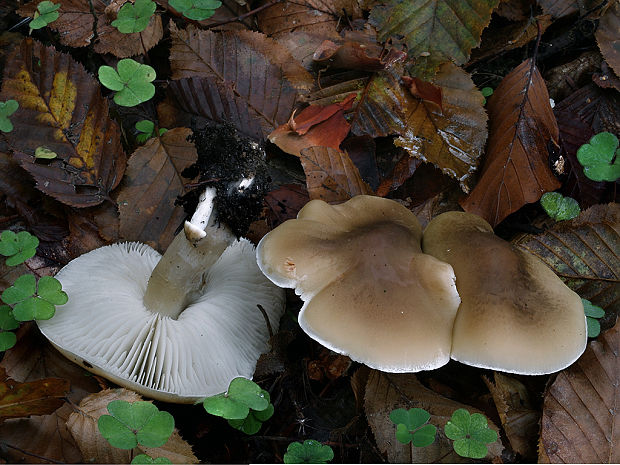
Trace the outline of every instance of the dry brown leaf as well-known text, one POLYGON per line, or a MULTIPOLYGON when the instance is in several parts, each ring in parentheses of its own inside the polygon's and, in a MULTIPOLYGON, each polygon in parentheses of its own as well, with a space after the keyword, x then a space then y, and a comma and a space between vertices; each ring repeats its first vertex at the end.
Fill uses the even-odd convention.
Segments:
MULTIPOLYGON (((233 18, 247 13, 246 2, 243 0, 238 1, 234 0, 222 0, 222 6, 215 9, 214 14, 210 17, 200 21, 191 21, 204 27, 215 28, 218 30, 245 30, 250 28, 253 23, 250 18, 244 21, 229 21, 233 18)), ((184 21, 188 21, 183 15, 172 8, 169 4, 169 0, 155 0, 157 4, 170 12, 171 14, 183 19, 184 21)))
POLYGON ((174 237, 177 228, 185 217, 183 207, 175 204, 177 198, 186 193, 181 172, 197 161, 197 153, 193 143, 186 140, 192 131, 187 128, 173 128, 159 137, 149 139, 144 146, 138 148, 130 158, 125 176, 117 195, 120 217, 120 232, 121 239, 146 243, 160 251, 165 250, 174 237))
POLYGON ((618 406, 620 399, 620 322, 615 327, 601 334, 597 339, 590 342, 585 352, 577 362, 560 373, 546 392, 543 406, 542 427, 539 450, 539 461, 545 463, 620 463, 620 448, 616 447, 620 440, 618 424, 619 419, 618 406))
POLYGON ((498 372, 494 372, 494 383, 485 377, 483 378, 492 395, 496 407, 505 433, 513 450, 526 458, 531 459, 535 457, 535 446, 539 428, 540 413, 533 408, 528 392, 525 386, 515 378, 510 377, 498 372))
POLYGON ((411 155, 433 164, 450 176, 458 180, 464 192, 469 192, 472 183, 471 176, 478 168, 487 136, 487 116, 483 106, 484 98, 475 86, 469 75, 451 63, 440 67, 433 84, 441 88, 443 112, 434 102, 408 97, 408 103, 405 113, 406 129, 394 143, 408 150, 411 155))
POLYGON ((29 39, 25 39, 11 57, 4 71, 0 100, 14 99, 19 102, 19 108, 12 118, 15 128, 6 137, 16 159, 36 180, 38 189, 64 203, 76 207, 95 206, 108 198, 108 193, 119 184, 125 168, 125 156, 121 143, 119 126, 108 117, 108 102, 101 95, 98 83, 83 67, 68 55, 29 39), (43 146, 58 154, 56 159, 39 162, 34 156, 36 148, 43 146))
MULTIPOLYGON (((110 24, 116 17, 115 12, 113 18, 106 15, 107 2, 84 0, 63 0, 58 11, 59 15, 58 19, 47 26, 58 33, 61 44, 73 47, 81 47, 88 46, 93 39, 94 20, 96 19, 96 26, 97 40, 94 44, 94 50, 98 53, 111 53, 120 58, 132 56, 145 53, 156 45, 163 36, 163 30, 160 15, 154 15, 145 30, 141 33, 123 34, 110 24)), ((32 17, 38 5, 38 1, 31 1, 16 11, 19 15, 32 17)))
POLYGON ((270 192, 265 195, 264 202, 267 206, 268 210, 266 214, 266 219, 270 230, 287 220, 296 218, 299 211, 310 199, 305 186, 295 184, 281 185, 279 188, 270 192))
POLYGON ((579 12, 579 13, 583 14, 588 12, 603 4, 606 0, 537 0, 537 2, 546 14, 550 14, 556 19, 571 15, 579 12))
POLYGON ((533 8, 533 0, 500 0, 500 3, 494 12, 503 17, 512 21, 519 21, 524 20, 530 17, 532 6, 533 8))
POLYGON ((542 234, 525 236, 517 240, 515 244, 536 256, 548 265, 567 285, 581 296, 606 310, 608 314, 605 319, 615 321, 615 315, 620 314, 620 228, 620 205, 616 203, 605 205, 596 205, 582 212, 578 218, 558 223, 542 234))
POLYGON ((179 30, 171 23, 171 34, 173 41, 171 53, 171 64, 174 80, 170 87, 177 102, 184 111, 218 122, 229 121, 242 133, 255 138, 265 137, 278 126, 286 122, 293 110, 298 99, 297 89, 312 88, 313 82, 309 73, 288 54, 287 50, 262 34, 248 31, 215 33, 210 31, 199 31, 191 26, 186 30, 179 30))
POLYGON ((364 43, 347 41, 340 45, 330 40, 325 40, 316 50, 313 55, 313 59, 316 63, 336 69, 354 69, 375 72, 393 66, 395 63, 404 61, 407 55, 406 53, 393 48, 386 49, 375 43, 364 43))
POLYGON ((303 149, 314 146, 330 147, 338 150, 342 142, 350 131, 350 125, 344 117, 344 112, 350 109, 357 94, 351 94, 341 102, 324 107, 316 105, 311 105, 305 108, 297 115, 293 114, 287 123, 278 127, 268 135, 269 140, 287 153, 298 156, 303 149))
POLYGON ((337 40, 341 39, 340 35, 333 29, 327 33, 327 35, 309 32, 288 32, 280 34, 275 38, 277 42, 286 48, 295 60, 296 60, 307 70, 312 71, 314 67, 314 61, 313 56, 316 50, 324 40, 337 40))
POLYGON ((481 216, 494 226, 527 203, 536 202, 546 192, 557 190, 561 185, 549 168, 549 147, 559 147, 558 140, 559 133, 545 84, 533 60, 527 59, 504 78, 490 99, 488 106, 490 125, 486 157, 478 183, 466 199, 460 203, 466 211, 481 216))
POLYGON ((604 58, 618 76, 620 75, 620 2, 611 2, 611 5, 600 19, 598 27, 595 34, 598 45, 604 58))
MULTIPOLYGON (((40 333, 34 323, 22 325, 18 333, 18 344, 6 353, 0 365, 10 377, 21 382, 25 382, 52 376, 71 381, 70 391, 67 396, 76 405, 87 393, 99 391, 97 380, 78 365, 71 362, 54 349, 40 333)), ((8 457, 11 462, 28 463, 41 463, 41 458, 23 453, 25 451, 48 459, 68 463, 83 463, 81 454, 64 424, 73 409, 69 404, 65 404, 50 415, 37 416, 26 419, 7 420, 0 427, 0 436, 3 442, 18 449, 7 448, 8 457)))
POLYGON ((166 457, 173 463, 198 463, 190 445, 180 437, 179 433, 175 430, 166 444, 158 448, 147 448, 140 445, 132 450, 124 450, 111 447, 99 432, 97 421, 101 415, 108 414, 107 407, 110 401, 119 400, 134 402, 143 400, 141 396, 133 391, 125 389, 108 389, 86 397, 82 400, 76 410, 70 416, 66 424, 82 453, 85 463, 129 463, 132 457, 144 452, 154 458, 161 457, 166 457))
POLYGON ((357 168, 346 153, 327 147, 311 147, 301 151, 300 158, 306 177, 307 186, 310 199, 320 199, 329 203, 345 201, 356 195, 367 194, 372 194, 372 190, 362 179, 357 168))
MULTIPOLYGON (((444 435, 443 428, 456 409, 465 408, 471 413, 483 413, 474 408, 446 398, 425 387, 419 382, 414 374, 403 374, 385 373, 375 370, 371 370, 366 387, 365 398, 365 409, 367 418, 375 437, 378 448, 386 455, 390 463, 459 463, 469 461, 462 458, 454 452, 451 441, 444 435), (396 427, 389 418, 391 411, 397 408, 408 408, 423 408, 431 414, 430 423, 438 427, 436 441, 432 444, 423 448, 414 447, 412 444, 404 445, 398 442, 395 437, 396 427)), ((498 459, 501 455, 503 447, 499 438, 495 443, 488 445, 489 452, 487 459, 498 459)), ((498 432, 498 427, 489 420, 489 427, 498 432)))
MULTIPOLYGON (((344 14, 353 20, 362 18, 362 12, 357 0, 303 0, 299 1, 285 1, 276 4, 257 14, 260 30, 272 37, 277 38, 281 35, 291 32, 306 32, 324 36, 326 38, 334 33, 344 14)), ((263 0, 265 4, 271 0, 263 0)))
POLYGON ((46 378, 24 383, 20 383, 7 376, 4 368, 0 367, 0 422, 9 418, 19 418, 28 417, 32 415, 46 415, 52 413, 64 403, 63 398, 69 390, 70 385, 68 381, 58 378, 46 378))

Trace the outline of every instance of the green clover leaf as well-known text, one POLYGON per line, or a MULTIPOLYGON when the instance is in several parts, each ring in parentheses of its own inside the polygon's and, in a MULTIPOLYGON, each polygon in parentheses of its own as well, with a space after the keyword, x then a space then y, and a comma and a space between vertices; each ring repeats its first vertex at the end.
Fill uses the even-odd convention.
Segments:
POLYGON ((602 132, 592 137, 588 143, 583 145, 578 149, 577 154, 578 160, 583 167, 585 176, 594 181, 614 181, 620 178, 620 151, 618 148, 619 143, 618 139, 615 135, 608 132, 602 132))
POLYGON ((218 0, 169 0, 169 5, 176 10, 182 13, 186 17, 193 20, 200 21, 208 18, 212 16, 217 8, 221 6, 221 2, 218 0))
POLYGON ((559 221, 569 220, 577 217, 581 211, 578 202, 574 199, 570 197, 565 197, 561 194, 557 192, 547 192, 541 197, 540 201, 541 205, 547 214, 554 220, 559 221))
MULTIPOLYGON (((274 413, 274 407, 271 403, 264 410, 260 411, 250 409, 249 413, 245 419, 233 419, 227 420, 230 426, 243 432, 249 435, 252 435, 258 432, 262 426, 262 423, 270 419, 274 413)), ((264 397, 270 402, 270 397, 268 391, 262 390, 264 397)))
POLYGON ((397 426, 396 437, 399 442, 406 444, 413 442, 414 447, 425 447, 433 443, 435 439, 437 428, 433 425, 427 424, 430 419, 430 414, 425 410, 418 408, 413 408, 409 410, 400 408, 393 410, 390 414, 390 418, 397 426))
POLYGON ((112 21, 111 25, 117 28, 120 32, 125 34, 142 32, 146 29, 152 16, 156 9, 156 4, 151 0, 136 0, 133 4, 128 2, 123 5, 118 12, 116 20, 112 21))
POLYGON ((57 153, 54 152, 46 147, 42 146, 40 146, 35 149, 35 158, 40 159, 53 159, 57 157, 57 153))
POLYGON ((13 131, 13 125, 9 118, 19 107, 19 103, 15 100, 10 99, 4 102, 0 102, 0 131, 7 133, 13 131))
POLYGON ((227 392, 206 398, 203 402, 203 406, 208 413, 230 420, 238 420, 245 419, 248 415, 251 409, 258 411, 262 411, 268 408, 269 404, 269 400, 264 391, 255 383, 243 377, 237 377, 231 381, 227 392))
POLYGON ((486 444, 493 443, 498 439, 497 432, 489 428, 487 420, 484 415, 478 413, 470 414, 466 409, 458 409, 453 414, 451 418, 444 427, 445 436, 453 440, 453 448, 458 455, 469 458, 482 459, 487 455, 488 451, 486 444))
POLYGON ((141 64, 131 59, 123 59, 118 62, 117 70, 109 66, 101 66, 98 72, 100 81, 102 85, 116 92, 114 96, 114 100, 118 105, 131 107, 147 101, 155 95, 155 87, 151 82, 155 79, 156 73, 154 69, 147 65, 141 64))
POLYGON ((0 329, 3 330, 8 331, 16 329, 20 326, 20 322, 15 319, 13 315, 12 310, 9 306, 5 305, 0 305, 0 329))
POLYGON ((8 304, 15 304, 12 310, 13 317, 18 321, 43 320, 50 319, 55 313, 55 305, 61 305, 66 303, 68 299, 67 295, 61 288, 60 282, 53 277, 45 276, 40 279, 38 283, 33 275, 27 274, 19 277, 12 286, 6 289, 2 294, 2 300, 8 304))
POLYGON ((5 351, 13 347, 16 343, 17 339, 15 334, 11 332, 0 332, 0 352, 5 351))
POLYGON ((131 464, 170 464, 172 463, 168 458, 164 457, 159 457, 154 459, 146 454, 139 454, 132 459, 131 464))
POLYGON ((120 400, 109 402, 107 408, 110 415, 102 415, 98 421, 98 428, 103 437, 113 446, 122 449, 132 449, 139 444, 148 447, 159 447, 165 444, 174 430, 174 418, 167 412, 161 411, 152 403, 144 401, 139 401, 131 403, 120 400))
POLYGON ((584 307, 584 311, 586 316, 587 328, 588 337, 593 338, 597 337, 600 333, 601 328, 598 319, 599 319, 605 316, 605 311, 600 307, 594 305, 588 300, 582 298, 582 302, 584 307))
POLYGON ((485 87, 481 89, 481 92, 484 98, 483 104, 486 105, 487 101, 487 98, 491 96, 493 94, 494 90, 493 88, 489 87, 485 87))
POLYGON ((46 26, 52 22, 58 19, 59 15, 57 10, 61 7, 61 3, 55 4, 50 0, 45 0, 40 2, 37 6, 37 11, 35 11, 33 20, 31 21, 29 26, 31 31, 42 28, 46 26))
POLYGON ((143 120, 136 122, 135 127, 140 133, 136 137, 136 139, 140 144, 153 137, 155 126, 154 122, 147 120, 143 120))
POLYGON ((15 266, 24 262, 35 255, 39 242, 38 238, 37 238, 26 231, 22 231, 17 234, 9 230, 5 230, 0 235, 0 255, 8 257, 6 261, 6 266, 15 266))
POLYGON ((289 444, 287 451, 284 455, 283 459, 285 464, 301 464, 305 463, 320 464, 324 464, 333 459, 334 455, 333 451, 330 446, 323 445, 317 441, 313 440, 306 440, 302 443, 296 442, 289 444))

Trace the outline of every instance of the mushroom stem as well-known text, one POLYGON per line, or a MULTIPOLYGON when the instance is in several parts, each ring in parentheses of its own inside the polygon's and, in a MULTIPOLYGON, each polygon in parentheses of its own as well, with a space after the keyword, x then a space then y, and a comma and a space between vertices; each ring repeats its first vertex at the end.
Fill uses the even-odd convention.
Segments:
POLYGON ((217 226, 210 223, 215 195, 215 188, 207 188, 200 198, 197 209, 190 221, 185 221, 184 232, 178 234, 163 255, 151 274, 143 300, 145 306, 151 311, 176 319, 192 300, 197 295, 204 284, 204 277, 210 268, 219 258, 227 247, 235 241, 235 237, 229 229, 222 225, 217 226))

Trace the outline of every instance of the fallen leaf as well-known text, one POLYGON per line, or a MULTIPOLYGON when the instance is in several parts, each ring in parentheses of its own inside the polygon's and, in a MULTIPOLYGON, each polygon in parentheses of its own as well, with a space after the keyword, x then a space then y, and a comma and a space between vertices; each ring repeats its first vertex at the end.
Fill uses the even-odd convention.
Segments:
MULTIPOLYGON (((242 15, 247 12, 246 4, 244 0, 239 1, 233 0, 223 0, 221 7, 217 8, 212 16, 200 21, 193 20, 193 22, 206 27, 214 27, 217 22, 217 30, 242 30, 249 29, 248 21, 230 21, 230 19, 242 15)), ((169 4, 168 0, 155 0, 158 5, 167 10, 171 14, 184 19, 184 15, 173 9, 169 4)))
POLYGON ((183 207, 175 204, 175 200, 186 192, 181 172, 197 161, 197 153, 193 143, 186 140, 192 131, 187 128, 173 128, 159 137, 149 139, 144 146, 139 147, 129 159, 125 177, 118 191, 117 198, 120 216, 120 232, 121 239, 146 243, 160 251, 165 250, 174 237, 176 230, 186 216, 183 207))
MULTIPOLYGON (((419 382, 414 374, 403 374, 385 373, 371 369, 366 387, 365 398, 365 411, 379 450, 387 456, 389 463, 460 463, 469 461, 454 453, 452 442, 443 434, 443 428, 456 409, 465 408, 471 413, 482 413, 477 409, 443 397, 427 388, 419 382), (431 414, 430 423, 437 427, 437 435, 433 444, 422 448, 415 447, 411 444, 405 445, 398 442, 395 437, 396 426, 389 418, 391 411, 397 408, 422 408, 431 414)), ((500 458, 503 447, 499 438, 496 442, 488 445, 489 453, 486 457, 492 460, 500 458)), ((499 428, 489 420, 489 427, 497 432, 499 428)))
POLYGON ((546 14, 549 14, 556 19, 571 15, 577 13, 584 14, 593 10, 605 2, 602 0, 537 0, 537 2, 546 14))
POLYGON ((187 112, 200 115, 212 121, 220 122, 231 121, 240 132, 255 138, 265 136, 287 121, 298 99, 298 89, 309 89, 313 84, 310 74, 291 58, 286 49, 264 35, 248 31, 216 33, 209 31, 199 31, 191 26, 186 30, 179 30, 171 23, 171 34, 173 41, 171 52, 172 81, 171 90, 181 108, 187 112), (248 76, 246 80, 238 81, 238 75, 248 76))
MULTIPOLYGON (((145 53, 156 45, 163 36, 163 30, 160 15, 153 15, 146 29, 139 33, 123 34, 110 24, 112 19, 116 19, 116 15, 110 19, 106 14, 107 2, 92 2, 88 0, 62 0, 60 3, 59 18, 47 26, 58 33, 61 44, 73 47, 84 47, 90 45, 94 37, 93 31, 96 27, 96 40, 94 44, 94 50, 98 53, 111 53, 120 58, 124 58, 145 53)), ((16 11, 19 15, 32 17, 37 7, 38 1, 31 1, 16 11)))
POLYGON ((325 65, 335 69, 355 69, 372 72, 381 70, 390 67, 395 63, 405 60, 407 55, 406 53, 393 48, 386 49, 376 44, 365 44, 348 41, 341 45, 339 45, 330 40, 325 40, 317 49, 313 55, 313 59, 317 64, 325 65))
POLYGON ((530 17, 532 7, 534 2, 531 0, 501 0, 495 11, 499 15, 511 21, 519 21, 524 20, 530 17))
POLYGON ((611 1, 611 5, 600 19, 595 35, 600 50, 604 58, 618 76, 620 76, 620 36, 618 32, 620 29, 620 3, 611 1))
POLYGON ((470 3, 459 0, 434 0, 423 2, 417 2, 409 0, 390 0, 384 5, 378 5, 372 9, 369 20, 371 24, 377 28, 379 41, 385 41, 393 36, 403 36, 408 49, 409 59, 416 59, 411 70, 412 74, 424 80, 430 80, 441 64, 451 62, 460 65, 468 61, 470 52, 475 47, 479 45, 482 31, 490 22, 492 11, 500 0, 482 0, 470 3))
POLYGON ((540 414, 532 405, 529 394, 525 386, 515 378, 503 374, 499 372, 493 372, 494 382, 484 377, 483 378, 491 393, 501 421, 502 426, 513 450, 525 458, 533 459, 536 452, 534 448, 539 428, 540 414))
POLYGON ((464 192, 469 192, 472 182, 471 176, 478 168, 487 137, 487 117, 483 106, 484 98, 475 86, 469 75, 461 69, 451 64, 440 66, 432 85, 441 88, 441 105, 437 108, 436 101, 430 102, 409 97, 406 111, 406 129, 395 141, 395 145, 403 147, 414 157, 433 164, 445 173, 458 180, 464 192))
MULTIPOLYGON (((507 51, 522 47, 537 37, 539 26, 542 35, 552 23, 552 19, 550 15, 540 15, 530 18, 530 7, 528 7, 528 15, 517 23, 511 23, 497 27, 493 27, 493 24, 482 33, 481 45, 472 51, 472 56, 468 63, 468 67, 472 64, 507 51)), ((499 5, 509 5, 512 3, 502 3, 499 5)))
POLYGON ((414 157, 403 149, 403 154, 394 166, 392 170, 383 180, 377 189, 376 195, 383 197, 387 195, 392 191, 397 189, 409 179, 410 179, 419 166, 423 164, 422 160, 414 157))
MULTIPOLYGON (((303 0, 301 1, 284 1, 276 4, 260 12, 257 16, 260 30, 271 37, 277 38, 281 35, 291 32, 296 33, 305 32, 328 36, 335 32, 342 18, 345 14, 353 20, 362 18, 362 12, 358 2, 354 0, 303 0)), ((270 0, 264 0, 263 4, 268 2, 270 0)))
POLYGON ((442 105, 443 98, 442 97, 442 89, 441 87, 429 82, 423 81, 417 78, 412 78, 404 75, 401 79, 410 92, 414 97, 436 105, 442 113, 443 110, 442 105))
POLYGON ((377 189, 380 183, 380 176, 376 156, 376 144, 373 138, 367 135, 357 136, 348 137, 341 145, 341 149, 348 154, 352 161, 358 169, 363 180, 368 183, 373 190, 377 189))
MULTIPOLYGON (((99 391, 97 380, 78 365, 71 362, 54 349, 40 333, 35 323, 23 324, 18 333, 18 344, 5 354, 0 365, 10 377, 23 383, 47 377, 53 377, 71 381, 71 386, 67 398, 76 404, 88 393, 99 391)), ((0 427, 0 435, 4 444, 15 448, 8 447, 6 456, 12 463, 41 463, 41 458, 68 463, 83 463, 82 456, 65 425, 66 420, 74 409, 66 403, 52 414, 32 417, 27 419, 7 419, 0 427), (28 455, 22 451, 38 455, 39 457, 28 455)))
POLYGON ((90 395, 82 400, 76 410, 70 416, 66 424, 82 453, 84 463, 129 463, 132 457, 141 453, 145 453, 153 458, 166 457, 173 463, 198 463, 190 445, 180 437, 179 433, 175 430, 164 446, 156 448, 148 448, 140 445, 132 450, 124 450, 112 447, 100 433, 96 423, 101 415, 108 414, 107 405, 113 400, 123 400, 129 402, 134 402, 143 400, 141 396, 133 391, 125 389, 109 389, 90 395))
POLYGON ((310 199, 320 199, 329 203, 345 201, 356 195, 367 194, 372 194, 370 187, 362 180, 358 170, 350 159, 347 154, 328 147, 311 147, 301 151, 300 158, 306 177, 307 186, 310 199))
POLYGON ((617 407, 620 400, 620 323, 602 334, 597 339, 590 342, 585 352, 576 363, 559 373, 546 392, 544 399, 539 452, 539 462, 544 463, 620 463, 620 451, 615 445, 619 442, 617 423, 617 407))
POLYGON ((548 265, 567 285, 581 296, 606 310, 607 314, 604 320, 613 323, 620 312, 620 270, 618 266, 620 262, 620 206, 615 203, 605 205, 596 205, 584 211, 574 220, 558 223, 542 234, 525 236, 514 242, 517 246, 535 255, 548 265))
POLYGON ((341 102, 324 107, 317 105, 310 105, 302 110, 297 117, 294 113, 287 123, 276 128, 268 137, 270 141, 289 154, 300 156, 300 151, 308 147, 317 146, 331 147, 337 150, 349 132, 350 126, 344 117, 344 112, 350 109, 357 94, 351 94, 341 102))
POLYGON ((264 201, 267 206, 268 210, 266 217, 270 230, 287 220, 296 218, 299 211, 310 199, 307 191, 305 187, 297 184, 283 185, 265 195, 264 201))
POLYGON ((47 378, 25 383, 20 383, 8 377, 4 368, 0 368, 0 422, 9 418, 15 418, 28 417, 32 415, 46 415, 52 413, 64 403, 63 399, 69 389, 69 381, 57 378, 47 378))
POLYGON ((16 160, 36 179, 36 187, 43 192, 70 206, 83 207, 99 204, 108 198, 108 192, 118 186, 125 168, 125 156, 122 147, 118 125, 108 117, 108 103, 101 95, 98 83, 83 67, 68 55, 29 39, 25 39, 11 57, 5 70, 0 100, 12 98, 19 102, 20 107, 13 117, 15 129, 6 136, 16 160), (37 161, 34 155, 36 148, 42 145, 59 154, 55 159, 43 162, 37 161))
POLYGON ((557 190, 561 185, 549 168, 548 155, 549 145, 558 147, 558 127, 549 102, 549 98, 545 84, 533 60, 528 59, 506 76, 490 98, 488 106, 490 125, 486 157, 478 182, 470 194, 461 204, 466 211, 481 216, 494 226, 527 203, 536 202, 545 192, 557 190))
POLYGON ((279 34, 275 37, 276 41, 287 49, 293 58, 301 64, 307 71, 312 71, 315 65, 313 56, 318 47, 322 44, 324 40, 337 40, 341 39, 340 35, 336 32, 335 28, 328 30, 325 34, 319 33, 298 31, 292 32, 286 32, 279 34))

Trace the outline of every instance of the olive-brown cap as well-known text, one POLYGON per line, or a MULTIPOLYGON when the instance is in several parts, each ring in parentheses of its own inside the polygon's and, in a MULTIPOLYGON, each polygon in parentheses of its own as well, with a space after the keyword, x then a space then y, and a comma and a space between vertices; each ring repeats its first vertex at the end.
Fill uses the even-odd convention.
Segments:
POLYGON ((494 235, 492 227, 483 219, 473 214, 460 212, 448 212, 438 216, 429 223, 424 232, 423 243, 424 252, 452 265, 456 275, 456 284, 462 301, 454 324, 452 358, 466 364, 520 374, 544 374, 558 371, 573 363, 585 350, 587 339, 586 321, 581 298, 572 291, 539 259, 494 235))
POLYGON ((259 267, 267 277, 280 286, 294 288, 305 303, 299 315, 300 326, 313 338, 334 351, 349 355, 352 359, 383 371, 404 372, 437 368, 449 361, 451 344, 451 329, 460 300, 454 284, 454 273, 449 265, 421 252, 421 226, 413 213, 395 201, 371 196, 357 196, 341 205, 331 205, 319 200, 310 201, 299 213, 297 219, 287 221, 266 235, 258 245, 257 256, 259 267))

